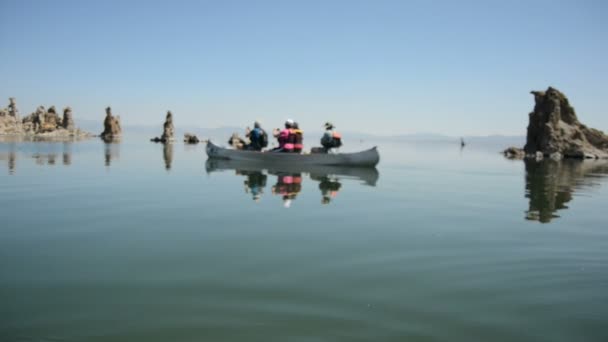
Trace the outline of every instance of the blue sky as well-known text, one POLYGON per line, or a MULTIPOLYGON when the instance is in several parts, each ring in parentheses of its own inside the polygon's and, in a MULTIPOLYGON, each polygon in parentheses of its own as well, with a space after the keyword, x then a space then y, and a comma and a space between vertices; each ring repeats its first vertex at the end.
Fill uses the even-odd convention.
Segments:
POLYGON ((529 91, 553 85, 567 94, 584 124, 608 131, 607 99, 608 53, 608 5, 603 1, 227 1, 20 1, 0 0, 0 100, 8 103, 7 97, 16 96, 23 116, 39 105, 73 106, 75 119, 103 120, 104 108, 110 104, 125 124, 161 124, 167 109, 172 109, 177 127, 249 126, 254 119, 260 119, 267 128, 278 127, 286 118, 294 118, 305 129, 318 131, 323 122, 331 119, 340 129, 378 134, 433 132, 452 135, 525 134, 527 116, 534 104, 529 91))

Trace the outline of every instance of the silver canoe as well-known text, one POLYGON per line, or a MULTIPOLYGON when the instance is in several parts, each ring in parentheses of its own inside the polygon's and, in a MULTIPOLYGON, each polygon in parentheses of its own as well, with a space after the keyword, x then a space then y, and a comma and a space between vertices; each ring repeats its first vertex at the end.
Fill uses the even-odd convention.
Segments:
POLYGON ((379 154, 376 147, 363 151, 354 153, 304 154, 289 153, 269 152, 263 152, 229 149, 218 146, 209 141, 206 147, 206 152, 209 158, 228 159, 226 160, 261 162, 276 164, 281 163, 295 165, 317 165, 340 166, 373 167, 379 163, 379 154))

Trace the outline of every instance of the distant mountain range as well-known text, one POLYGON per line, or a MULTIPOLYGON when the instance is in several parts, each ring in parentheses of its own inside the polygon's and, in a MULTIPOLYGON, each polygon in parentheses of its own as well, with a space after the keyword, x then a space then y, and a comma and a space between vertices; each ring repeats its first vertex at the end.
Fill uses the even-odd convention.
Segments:
MULTIPOLYGON (((460 143, 461 137, 457 137, 433 133, 418 133, 384 136, 357 132, 341 131, 345 141, 352 140, 383 142, 418 142, 441 143, 460 143)), ((245 129, 244 127, 235 127, 229 126, 214 128, 193 127, 186 129, 176 126, 176 137, 182 137, 184 133, 192 133, 203 139, 211 138, 222 141, 227 140, 232 133, 236 132, 242 135, 245 129)), ((493 135, 486 136, 466 136, 462 137, 466 144, 478 145, 482 144, 512 146, 523 146, 525 143, 525 136, 493 135)), ((160 125, 123 125, 123 134, 132 134, 149 136, 149 138, 162 135, 162 126, 160 125)), ((103 128, 102 122, 91 120, 76 120, 76 125, 83 130, 96 134, 100 133, 103 128)), ((307 137, 321 137, 323 130, 305 132, 307 137)))

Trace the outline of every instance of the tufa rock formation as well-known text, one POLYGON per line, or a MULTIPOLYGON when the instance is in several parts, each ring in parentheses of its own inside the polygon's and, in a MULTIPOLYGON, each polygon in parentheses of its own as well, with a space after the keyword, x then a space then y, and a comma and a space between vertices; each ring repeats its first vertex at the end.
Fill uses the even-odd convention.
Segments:
POLYGON ((160 138, 156 137, 151 139, 151 141, 156 142, 161 142, 163 143, 170 142, 174 141, 174 129, 171 111, 167 111, 166 119, 164 124, 163 127, 163 132, 160 138))
POLYGON ((83 138, 91 136, 89 133, 81 131, 75 128, 74 122, 69 107, 65 109, 69 109, 68 113, 64 112, 64 116, 60 117, 57 113, 53 105, 47 111, 44 106, 39 106, 36 111, 25 117, 21 121, 19 118, 19 112, 14 98, 10 98, 10 103, 8 108, 0 110, 0 135, 32 136, 36 138, 57 138, 61 139, 68 138, 83 138))
POLYGON ((69 130, 73 130, 76 128, 75 127, 72 115, 72 111, 71 107, 67 106, 69 107, 64 108, 62 124, 64 129, 69 130))
POLYGON ((11 97, 9 100, 9 106, 6 108, 0 108, 0 134, 5 135, 10 135, 23 134, 22 122, 19 118, 19 112, 17 108, 15 98, 11 97))
POLYGON ((503 151, 504 156, 509 159, 522 159, 525 157, 525 153, 523 149, 515 147, 509 147, 503 151))
POLYGON ((164 124, 163 135, 162 133, 161 139, 164 141, 173 141, 174 139, 174 129, 171 111, 167 111, 166 120, 164 124))
POLYGON ((527 157, 535 157, 539 152, 544 156, 551 156, 555 159, 563 157, 570 158, 608 158, 608 136, 598 130, 586 126, 579 122, 574 109, 570 104, 566 96, 555 88, 550 87, 545 91, 531 91, 535 98, 535 104, 534 111, 529 114, 529 124, 527 130, 527 140, 524 150, 527 157))
POLYGON ((16 105, 16 100, 14 97, 10 97, 9 100, 9 105, 7 109, 8 115, 15 118, 17 120, 19 120, 19 112, 16 105))
POLYGON ((106 107, 106 117, 104 121, 104 131, 100 135, 101 138, 106 141, 110 141, 118 139, 121 135, 120 117, 118 116, 114 117, 111 111, 111 107, 106 107))
POLYGON ((194 134, 186 133, 184 135, 184 142, 188 144, 198 144, 200 141, 198 137, 194 134))

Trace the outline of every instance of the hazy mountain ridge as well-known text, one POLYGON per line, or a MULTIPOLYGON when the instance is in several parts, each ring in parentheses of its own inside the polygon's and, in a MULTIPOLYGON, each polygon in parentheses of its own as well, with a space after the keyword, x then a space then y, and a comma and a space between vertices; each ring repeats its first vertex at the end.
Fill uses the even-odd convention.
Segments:
MULTIPOLYGON (((368 140, 380 142, 421 142, 444 143, 460 143, 460 137, 446 135, 435 133, 425 132, 395 135, 378 135, 365 133, 354 131, 341 131, 345 141, 361 140, 366 141, 368 140)), ((189 127, 185 127, 175 126, 176 139, 180 141, 184 133, 192 133, 203 139, 211 138, 214 139, 227 139, 234 132, 244 135, 245 127, 227 126, 212 128, 199 127, 195 126, 189 127)), ((503 135, 496 134, 484 136, 462 136, 466 144, 495 144, 521 146, 525 145, 525 135, 503 135)), ((123 131, 126 135, 130 134, 147 135, 151 138, 162 133, 162 123, 157 125, 123 125, 123 131)), ((77 120, 76 125, 80 128, 97 134, 103 130, 102 122, 98 122, 94 120, 77 120)), ((323 132, 321 129, 314 131, 305 131, 305 139, 308 141, 314 141, 322 136, 323 132)))

